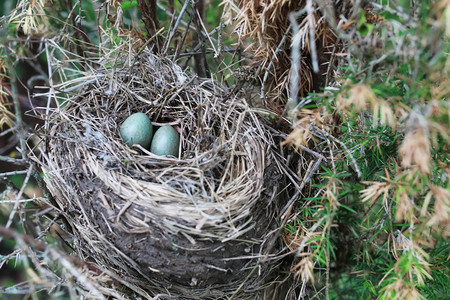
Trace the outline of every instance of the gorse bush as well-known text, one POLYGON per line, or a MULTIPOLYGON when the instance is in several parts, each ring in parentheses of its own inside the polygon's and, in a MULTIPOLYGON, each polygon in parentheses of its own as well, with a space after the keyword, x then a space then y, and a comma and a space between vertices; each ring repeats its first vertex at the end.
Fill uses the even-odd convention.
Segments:
POLYGON ((298 123, 290 138, 292 142, 308 141, 300 135, 317 135, 316 141, 323 150, 330 162, 315 180, 318 196, 307 200, 317 203, 304 209, 299 219, 298 231, 302 231, 306 219, 312 224, 323 223, 313 234, 306 229, 310 255, 302 258, 298 266, 300 275, 311 278, 312 264, 327 268, 333 278, 331 285, 327 274, 326 295, 340 299, 351 298, 357 299, 375 297, 382 299, 441 299, 448 291, 448 258, 444 253, 448 249, 450 201, 449 170, 449 135, 450 131, 449 80, 449 1, 419 1, 414 7, 373 4, 370 14, 377 16, 376 23, 367 23, 367 10, 361 14, 354 31, 343 42, 342 52, 347 57, 341 60, 335 87, 311 98, 315 104, 300 110, 298 123))

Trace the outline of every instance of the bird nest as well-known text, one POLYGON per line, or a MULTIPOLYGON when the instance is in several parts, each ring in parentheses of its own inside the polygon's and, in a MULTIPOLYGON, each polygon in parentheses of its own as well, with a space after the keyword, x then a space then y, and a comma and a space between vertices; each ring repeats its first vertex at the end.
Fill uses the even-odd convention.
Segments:
POLYGON ((130 289, 141 294, 145 291, 149 295, 164 294, 179 298, 214 299, 239 295, 239 299, 254 298, 256 293, 270 286, 271 282, 280 281, 280 258, 286 249, 279 240, 280 231, 277 224, 281 208, 287 201, 289 180, 282 165, 286 164, 280 152, 279 146, 281 133, 271 127, 248 107, 245 101, 229 95, 212 81, 187 76, 178 66, 166 59, 148 53, 139 56, 133 61, 117 59, 116 65, 90 74, 77 82, 79 89, 69 88, 64 92, 77 91, 49 115, 41 133, 44 147, 39 163, 46 186, 52 196, 54 205, 65 220, 66 229, 74 237, 71 245, 80 257, 128 285, 130 289), (179 129, 181 149, 178 157, 158 156, 139 146, 128 147, 121 139, 118 128, 126 118, 135 112, 144 112, 156 126, 170 124, 179 129))

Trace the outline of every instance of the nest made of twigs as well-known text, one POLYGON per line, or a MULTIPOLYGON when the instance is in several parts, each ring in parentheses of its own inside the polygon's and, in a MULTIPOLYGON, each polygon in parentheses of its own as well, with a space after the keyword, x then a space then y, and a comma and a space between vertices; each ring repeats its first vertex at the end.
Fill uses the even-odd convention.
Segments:
POLYGON ((49 116, 41 133, 45 146, 39 165, 44 175, 44 181, 75 239, 73 246, 81 257, 127 283, 128 287, 141 294, 169 293, 172 297, 191 298, 220 298, 238 294, 252 298, 275 278, 272 271, 280 264, 279 255, 285 250, 278 240, 277 219, 281 206, 285 205, 287 180, 280 166, 284 163, 278 149, 277 131, 270 128, 241 100, 229 95, 210 80, 202 80, 185 75, 178 66, 168 60, 147 53, 132 61, 118 59, 113 67, 95 71, 71 83, 64 83, 67 92, 75 90, 67 87, 85 85, 49 116), (123 143, 119 134, 119 127, 126 117, 135 112, 145 112, 156 125, 171 124, 178 128, 181 136, 181 152, 178 158, 157 156, 142 147, 130 148, 123 143))

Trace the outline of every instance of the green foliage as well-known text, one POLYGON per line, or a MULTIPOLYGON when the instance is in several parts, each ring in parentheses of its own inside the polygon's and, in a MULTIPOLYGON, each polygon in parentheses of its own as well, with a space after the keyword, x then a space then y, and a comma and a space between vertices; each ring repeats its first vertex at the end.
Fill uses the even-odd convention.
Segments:
POLYGON ((368 23, 366 18, 364 12, 361 12, 360 15, 360 19, 357 26, 359 33, 363 36, 365 36, 369 34, 374 30, 375 26, 372 24, 368 23))
POLYGON ((450 251, 450 244, 441 241, 430 253, 430 262, 433 266, 430 274, 433 279, 427 279, 424 285, 419 288, 421 292, 426 299, 445 299, 450 293, 450 262, 448 258, 450 251))
MULTIPOLYGON (((326 269, 314 275, 321 279, 318 285, 326 285, 330 299, 443 299, 448 293, 448 241, 450 197, 448 165, 449 161, 449 71, 448 67, 450 44, 443 30, 446 20, 441 8, 443 1, 422 1, 411 8, 408 1, 395 8, 382 6, 375 13, 384 18, 380 23, 370 24, 362 11, 356 24, 357 40, 347 39, 344 44, 351 55, 351 64, 340 70, 340 90, 313 98, 320 108, 326 111, 323 122, 315 121, 316 133, 325 137, 319 147, 330 153, 327 164, 315 179, 316 197, 304 199, 311 204, 303 204, 297 227, 291 228, 291 233, 301 228, 308 238, 307 247, 317 265, 326 269), (322 226, 312 232, 313 225, 325 219, 322 226), (359 42, 364 38, 371 39, 370 47, 359 42), (331 279, 325 280, 323 274, 328 272, 331 279)), ((301 276, 306 269, 299 266, 298 272, 301 276)))

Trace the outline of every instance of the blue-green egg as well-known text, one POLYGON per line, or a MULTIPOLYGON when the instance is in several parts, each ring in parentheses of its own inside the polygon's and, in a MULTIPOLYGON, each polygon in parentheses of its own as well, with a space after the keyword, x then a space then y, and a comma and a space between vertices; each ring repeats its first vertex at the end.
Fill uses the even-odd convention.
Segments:
POLYGON ((180 137, 177 131, 171 126, 167 125, 168 126, 163 126, 158 129, 154 134, 152 142, 150 151, 157 155, 168 155, 177 157, 178 155, 180 141, 180 137))
POLYGON ((153 126, 150 120, 145 113, 134 113, 127 118, 122 124, 120 128, 120 134, 124 142, 130 147, 134 144, 138 144, 147 149, 150 145, 153 135, 153 126))

